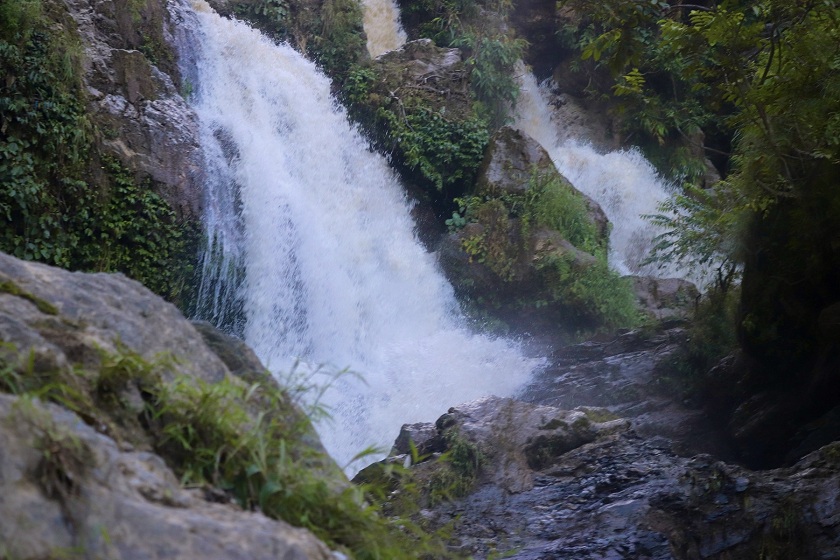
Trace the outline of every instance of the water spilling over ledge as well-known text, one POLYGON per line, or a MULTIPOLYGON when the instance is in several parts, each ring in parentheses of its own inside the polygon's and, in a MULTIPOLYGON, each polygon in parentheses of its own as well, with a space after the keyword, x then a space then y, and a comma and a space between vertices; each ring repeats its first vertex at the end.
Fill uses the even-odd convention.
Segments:
POLYGON ((434 258, 417 242, 406 196, 384 158, 372 153, 331 96, 329 80, 310 62, 287 45, 276 45, 246 25, 219 17, 200 0, 197 5, 198 62, 195 107, 201 119, 203 145, 209 173, 207 227, 210 244, 204 277, 215 277, 214 288, 205 291, 204 309, 224 309, 225 303, 214 299, 234 295, 241 301, 244 337, 266 364, 280 377, 302 359, 301 368, 346 368, 363 374, 365 382, 346 375, 323 397, 335 419, 319 428, 326 447, 341 464, 368 445, 388 446, 402 423, 435 418, 447 405, 488 394, 511 395, 528 377, 539 361, 526 359, 514 343, 471 333, 464 325, 452 290, 437 269, 434 258), (244 268, 244 279, 234 273, 244 268))
POLYGON ((702 278, 690 277, 687 272, 674 264, 661 267, 644 263, 655 243, 655 237, 664 232, 643 216, 659 214, 659 205, 669 197, 673 187, 660 177, 656 170, 636 148, 601 153, 584 140, 564 137, 563 131, 564 123, 558 123, 553 117, 545 88, 538 85, 534 76, 520 64, 518 68, 520 84, 520 96, 517 101, 515 126, 539 142, 548 152, 557 169, 579 190, 598 202, 612 224, 610 239, 610 266, 622 274, 647 275, 663 278, 673 277, 684 278, 702 284, 702 278))

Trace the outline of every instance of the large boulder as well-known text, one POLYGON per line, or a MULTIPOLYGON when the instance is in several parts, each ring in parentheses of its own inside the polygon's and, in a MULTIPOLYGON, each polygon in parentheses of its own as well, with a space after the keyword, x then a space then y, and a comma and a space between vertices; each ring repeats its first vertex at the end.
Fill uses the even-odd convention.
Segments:
POLYGON ((33 367, 46 371, 50 369, 68 370, 75 366, 98 366, 102 352, 117 352, 123 347, 151 362, 161 355, 170 355, 178 358, 167 370, 169 376, 185 375, 215 383, 230 374, 228 368, 207 346, 201 336, 174 306, 153 294, 139 283, 119 274, 87 274, 70 272, 38 263, 28 262, 0 253, 0 340, 34 363, 33 367))
POLYGON ((166 405, 158 404, 178 382, 194 391, 224 383, 228 395, 224 410, 242 410, 244 424, 256 426, 269 420, 285 428, 287 453, 307 457, 307 470, 338 494, 347 484, 346 478, 325 452, 307 418, 282 392, 250 349, 204 323, 199 331, 172 305, 123 275, 74 273, 0 254, 0 392, 14 393, 0 396, 0 557, 31 559, 56 557, 70 550, 82 550, 85 556, 132 559, 169 556, 184 558, 331 558, 329 550, 310 533, 231 505, 232 495, 210 486, 190 492, 182 488, 172 469, 183 468, 183 456, 166 443, 166 405))
POLYGON ((248 513, 229 503, 213 503, 204 499, 200 490, 185 490, 161 458, 151 453, 121 449, 117 442, 97 432, 74 414, 57 406, 0 394, 0 556, 24 560, 63 557, 71 551, 79 556, 130 560, 150 558, 263 559, 328 560, 333 558, 328 548, 309 532, 255 513, 248 513))
POLYGON ((448 221, 452 230, 439 246, 439 259, 443 270, 459 294, 482 313, 491 315, 513 326, 539 331, 539 325, 559 325, 573 331, 632 323, 634 311, 629 286, 608 270, 606 259, 610 224, 598 204, 577 190, 555 167, 546 151, 534 140, 520 131, 504 126, 492 139, 471 195, 461 199, 461 210, 448 221))

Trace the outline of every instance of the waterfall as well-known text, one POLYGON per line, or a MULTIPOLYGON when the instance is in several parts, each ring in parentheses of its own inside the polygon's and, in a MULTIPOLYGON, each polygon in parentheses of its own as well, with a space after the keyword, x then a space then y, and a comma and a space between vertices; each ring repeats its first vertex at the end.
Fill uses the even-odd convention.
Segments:
POLYGON ((660 177, 655 169, 637 149, 622 150, 601 154, 589 144, 564 135, 562 123, 555 122, 545 89, 539 87, 534 76, 520 63, 518 70, 520 88, 515 126, 539 142, 547 151, 558 170, 579 190, 600 204, 612 225, 609 260, 611 266, 621 274, 647 275, 662 277, 680 277, 702 283, 702 279, 688 276, 686 272, 674 265, 662 267, 642 264, 654 245, 654 238, 663 231, 642 217, 659 213, 658 205, 667 198, 672 187, 660 177))
POLYGON ((490 393, 510 395, 526 380, 539 362, 524 357, 513 342, 471 333, 465 326, 451 288, 439 272, 434 259, 416 239, 406 196, 385 159, 371 152, 330 94, 330 82, 314 65, 287 45, 276 45, 245 24, 220 17, 202 0, 194 0, 196 90, 192 98, 202 126, 201 136, 208 168, 206 278, 202 306, 218 324, 234 297, 243 319, 241 333, 265 364, 279 377, 292 370, 316 372, 323 363, 327 369, 348 367, 364 376, 365 382, 346 374, 324 395, 324 403, 330 407, 334 420, 317 426, 326 447, 341 464, 369 445, 389 447, 402 423, 433 420, 452 405, 490 393))
POLYGON ((364 29, 368 39, 367 48, 371 57, 376 57, 400 47, 406 42, 406 34, 399 23, 399 11, 394 0, 364 0, 364 29))

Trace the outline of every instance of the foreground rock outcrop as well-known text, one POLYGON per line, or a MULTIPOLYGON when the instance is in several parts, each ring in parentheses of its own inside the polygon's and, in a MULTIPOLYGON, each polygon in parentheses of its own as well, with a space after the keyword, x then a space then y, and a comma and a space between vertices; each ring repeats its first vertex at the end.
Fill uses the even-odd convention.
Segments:
MULTIPOLYGON (((231 496, 208 487, 186 491, 171 467, 157 451, 166 449, 154 427, 158 416, 150 406, 155 397, 153 374, 163 380, 186 380, 189 387, 211 386, 221 382, 237 387, 231 369, 253 383, 265 371, 253 355, 207 325, 200 326, 204 337, 174 307, 123 275, 73 273, 0 255, 0 390, 16 394, 0 394, 0 558, 26 559, 63 557, 140 558, 262 558, 331 559, 330 550, 309 532, 233 505, 231 496), (63 408, 46 400, 68 405, 63 408)), ((289 450, 305 445, 317 458, 310 466, 335 488, 346 486, 346 479, 325 455, 307 421, 291 404, 278 410, 276 400, 267 414, 282 414, 301 439, 289 441, 289 450)))
POLYGON ((0 394, 0 557, 21 559, 79 557, 85 558, 138 559, 146 558, 269 559, 277 558, 326 560, 332 558, 329 549, 309 532, 255 513, 246 512, 228 503, 213 503, 205 499, 202 490, 185 490, 163 459, 152 453, 132 450, 97 432, 74 414, 58 406, 0 394))

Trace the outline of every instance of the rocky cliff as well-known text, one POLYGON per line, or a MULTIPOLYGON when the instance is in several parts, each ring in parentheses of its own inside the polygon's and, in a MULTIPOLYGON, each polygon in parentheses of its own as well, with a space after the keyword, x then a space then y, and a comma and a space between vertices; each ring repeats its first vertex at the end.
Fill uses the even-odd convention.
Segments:
MULTIPOLYGON (((147 558, 152 557, 207 558, 330 558, 329 549, 309 532, 234 505, 232 497, 206 483, 187 488, 178 481, 187 477, 183 462, 161 445, 166 438, 153 404, 173 382, 191 387, 246 385, 261 377, 265 388, 273 385, 254 355, 207 326, 201 326, 204 337, 175 307, 122 275, 73 273, 0 255, 0 391, 0 480, 0 558, 24 559, 67 557, 147 558), (233 377, 229 363, 240 377, 233 377)), ((287 445, 311 449, 319 458, 321 477, 343 486, 341 473, 324 455, 307 419, 283 398, 262 414, 283 415, 285 425, 306 427, 287 445)), ((208 413, 223 414, 222 410, 213 410, 207 392, 204 403, 208 413)), ((189 453, 201 453, 195 445, 206 442, 194 442, 189 453)), ((257 415, 258 404, 248 404, 257 415)))

